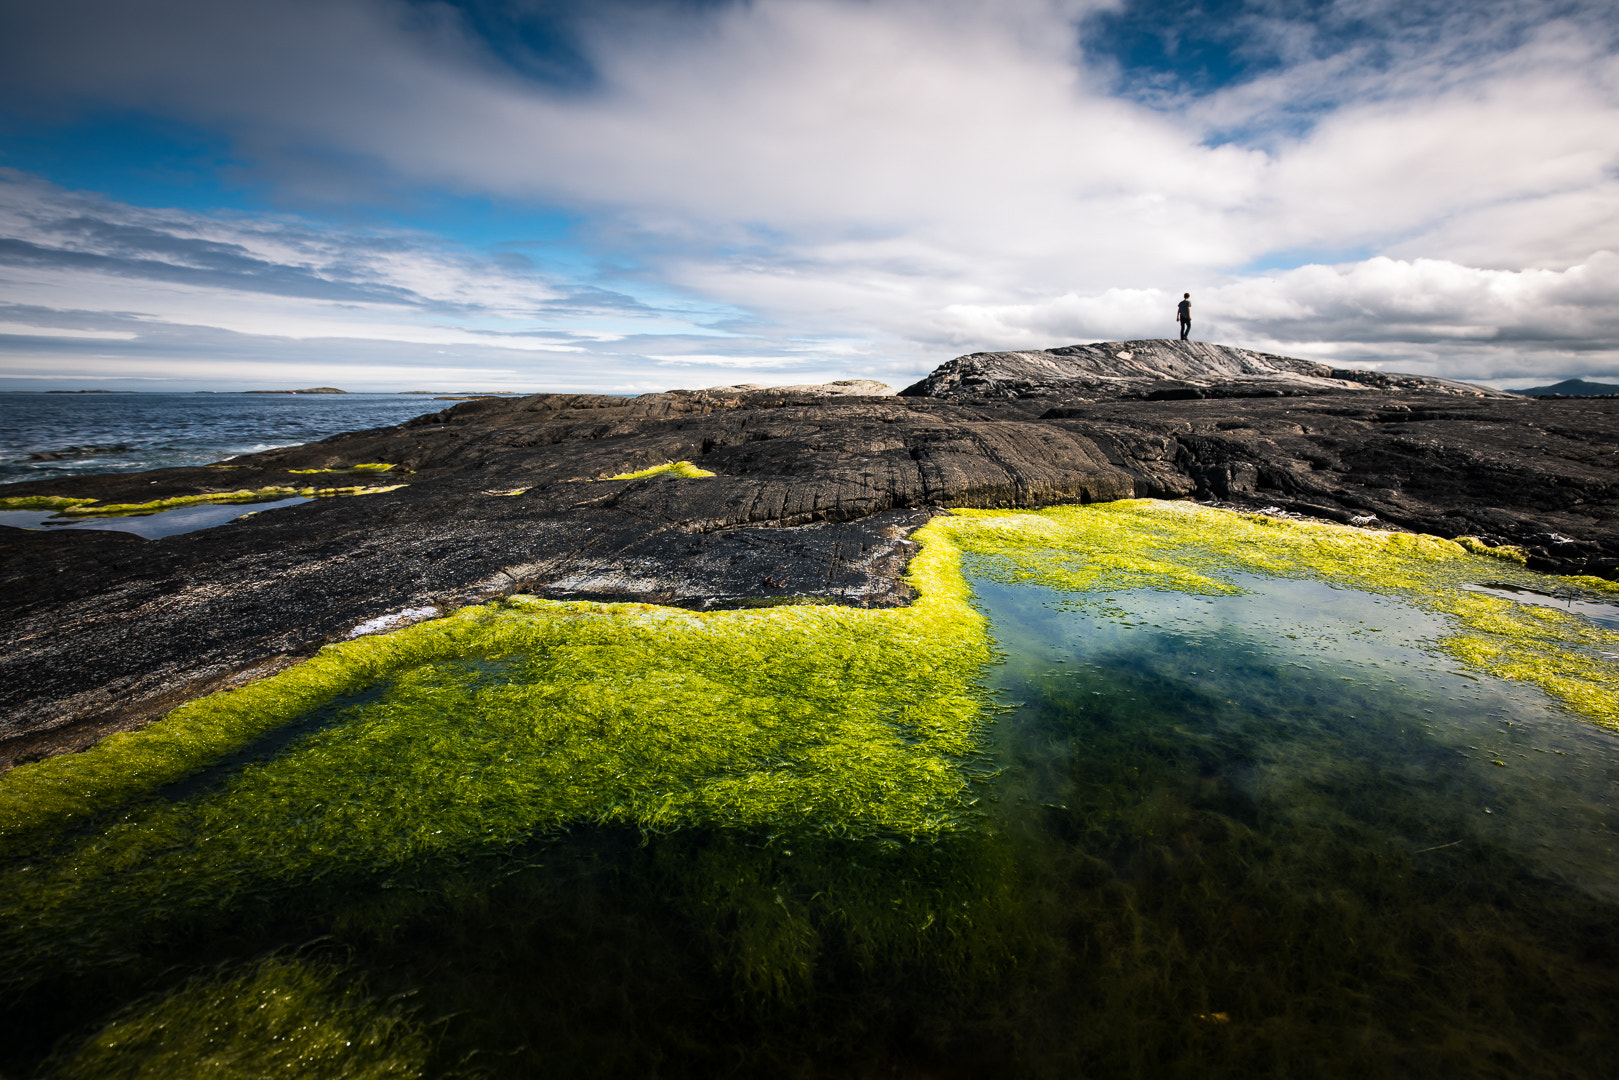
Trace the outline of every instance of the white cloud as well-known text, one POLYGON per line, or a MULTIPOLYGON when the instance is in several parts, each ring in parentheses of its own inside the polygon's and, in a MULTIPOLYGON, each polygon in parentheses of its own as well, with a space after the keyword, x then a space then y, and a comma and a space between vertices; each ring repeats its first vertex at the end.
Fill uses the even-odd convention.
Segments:
MULTIPOLYGON (((779 363, 810 376, 867 375, 901 383, 960 351, 1173 333, 1173 295, 1197 293, 1200 331, 1248 344, 1481 378, 1500 371, 1619 372, 1619 337, 1612 322, 1613 251, 1619 251, 1619 66, 1598 14, 1541 20, 1529 3, 1470 9, 1370 47, 1324 52, 1292 23, 1257 24, 1290 58, 1277 72, 1202 99, 1129 100, 1080 58, 1073 26, 1093 5, 1036 0, 983 3, 906 0, 757 0, 698 16, 598 26, 586 44, 598 81, 589 92, 558 93, 501 68, 453 20, 380 0, 95 6, 96 28, 65 0, 11 16, 33 48, 0 56, 26 88, 153 109, 224 128, 286 182, 317 186, 328 173, 295 177, 301 154, 341 153, 406 181, 564 206, 582 216, 581 236, 607 259, 621 254, 667 298, 653 310, 609 309, 574 298, 568 274, 524 274, 405 235, 377 238, 283 218, 243 221, 122 209, 121 221, 209 245, 221 278, 205 285, 67 265, 5 274, 9 299, 44 308, 139 312, 147 319, 291 340, 373 339, 437 346, 583 350, 602 361, 601 383, 696 355, 713 370, 779 363), (249 292, 227 279, 233 252, 285 272, 282 291, 249 292), (717 334, 689 305, 737 311, 718 345, 690 354, 691 338, 717 334), (1264 275, 1244 266, 1312 263, 1264 275)), ((32 210, 0 218, 4 232, 71 250, 109 250, 107 236, 66 237, 58 223, 74 198, 54 189, 32 210)), ((1342 22, 1390 19, 1388 5, 1343 2, 1329 16, 1342 22)))
POLYGON ((132 331, 114 331, 35 326, 23 323, 0 321, 0 335, 4 335, 91 340, 133 340, 137 335, 132 331))

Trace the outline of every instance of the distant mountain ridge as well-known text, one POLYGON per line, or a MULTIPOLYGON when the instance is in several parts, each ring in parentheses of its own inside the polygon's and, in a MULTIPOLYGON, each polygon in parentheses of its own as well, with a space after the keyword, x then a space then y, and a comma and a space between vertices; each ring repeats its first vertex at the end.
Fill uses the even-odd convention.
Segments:
POLYGON ((1526 396, 1588 396, 1619 395, 1619 384, 1588 382, 1578 379, 1569 379, 1552 385, 1508 390, 1509 393, 1526 396))

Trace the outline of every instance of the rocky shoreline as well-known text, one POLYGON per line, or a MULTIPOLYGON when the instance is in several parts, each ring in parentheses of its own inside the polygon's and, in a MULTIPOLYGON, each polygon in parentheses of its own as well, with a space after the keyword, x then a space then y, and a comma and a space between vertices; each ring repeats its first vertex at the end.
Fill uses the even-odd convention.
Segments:
POLYGON ((1443 380, 1344 369, 1196 342, 1142 341, 960 357, 901 393, 858 381, 817 387, 729 387, 625 397, 548 394, 467 401, 408 423, 240 458, 221 466, 4 485, 0 497, 56 496, 125 504, 308 483, 309 469, 348 473, 359 465, 389 465, 390 492, 310 501, 201 532, 148 541, 118 532, 0 530, 1 623, 10 646, 0 663, 0 763, 81 748, 110 732, 138 727, 187 699, 275 672, 370 623, 405 612, 412 619, 508 593, 710 607, 789 602, 903 605, 910 531, 947 507, 1026 507, 1138 497, 1187 498, 1521 547, 1532 569, 1619 577, 1619 399, 1532 399, 1443 380), (606 479, 672 461, 691 461, 714 477, 606 479))

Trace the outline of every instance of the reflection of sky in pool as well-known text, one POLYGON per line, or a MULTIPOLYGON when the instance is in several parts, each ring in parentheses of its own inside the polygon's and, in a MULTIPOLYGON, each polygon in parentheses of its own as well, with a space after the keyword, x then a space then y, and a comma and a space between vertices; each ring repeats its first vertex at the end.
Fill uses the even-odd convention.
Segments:
POLYGON ((65 518, 53 511, 12 510, 0 511, 0 524, 19 528, 53 530, 98 530, 128 532, 151 540, 218 526, 250 514, 286 507, 310 501, 307 497, 292 497, 261 503, 197 504, 140 516, 113 516, 75 519, 65 518))
POLYGON ((1598 625, 1613 629, 1619 629, 1619 604, 1593 601, 1568 593, 1546 593, 1501 583, 1463 586, 1472 591, 1537 606, 1541 606, 1583 615, 1598 625))
POLYGON ((1240 577, 1241 595, 1214 598, 1140 591, 1122 592, 1084 602, 1037 587, 974 583, 1006 659, 993 681, 1008 698, 1029 703, 1003 716, 999 735, 1004 752, 1017 759, 1015 798, 1062 803, 1077 780, 1067 771, 1068 755, 1093 716, 1143 725, 1184 752, 1206 756, 1205 768, 1275 814, 1322 822, 1350 819, 1433 871, 1496 845, 1538 872, 1613 901, 1619 896, 1619 738, 1572 717, 1534 688, 1470 675, 1450 658, 1422 648, 1441 634, 1441 620, 1399 601, 1310 582, 1240 577))

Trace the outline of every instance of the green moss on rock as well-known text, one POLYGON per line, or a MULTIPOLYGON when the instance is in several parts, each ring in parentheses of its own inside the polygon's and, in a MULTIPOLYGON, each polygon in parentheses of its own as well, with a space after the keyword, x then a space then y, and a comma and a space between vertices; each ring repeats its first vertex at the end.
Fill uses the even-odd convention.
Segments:
POLYGON ((632 480, 648 478, 661 475, 671 478, 705 478, 717 475, 711 471, 704 470, 690 462, 684 461, 671 462, 632 472, 618 474, 602 479, 613 480, 632 480))
POLYGON ((397 466, 392 463, 361 463, 352 465, 322 468, 300 469, 292 469, 287 472, 296 475, 330 473, 358 472, 365 471, 382 473, 393 469, 397 466))
POLYGON ((59 511, 97 502, 95 498, 76 498, 49 496, 25 496, 0 499, 0 510, 48 510, 59 511))

